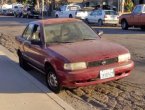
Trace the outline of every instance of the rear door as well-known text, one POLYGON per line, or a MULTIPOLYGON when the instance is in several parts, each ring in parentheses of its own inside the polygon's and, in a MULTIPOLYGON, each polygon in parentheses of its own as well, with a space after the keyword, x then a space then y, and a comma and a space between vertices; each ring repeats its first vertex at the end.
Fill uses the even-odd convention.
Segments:
POLYGON ((141 20, 142 23, 141 24, 145 26, 145 6, 144 6, 142 11, 141 20))

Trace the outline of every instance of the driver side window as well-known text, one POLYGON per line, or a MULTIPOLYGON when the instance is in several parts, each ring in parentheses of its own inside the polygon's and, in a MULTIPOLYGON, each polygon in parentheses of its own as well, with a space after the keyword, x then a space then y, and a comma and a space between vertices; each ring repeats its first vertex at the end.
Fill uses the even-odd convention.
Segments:
POLYGON ((92 16, 96 16, 97 15, 97 11, 93 11, 90 15, 92 16))
POLYGON ((22 36, 25 40, 27 40, 31 37, 34 25, 33 24, 29 24, 26 28, 22 36))

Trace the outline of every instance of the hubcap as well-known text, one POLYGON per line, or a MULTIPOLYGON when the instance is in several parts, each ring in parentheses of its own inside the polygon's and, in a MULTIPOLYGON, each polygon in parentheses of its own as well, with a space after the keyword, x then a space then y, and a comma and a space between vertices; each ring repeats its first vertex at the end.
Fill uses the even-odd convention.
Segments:
POLYGON ((102 25, 102 21, 100 19, 98 25, 101 26, 102 25))
POLYGON ((48 84, 52 87, 57 87, 58 86, 58 82, 56 77, 55 74, 53 74, 52 72, 47 74, 50 74, 47 76, 48 82, 48 84))
POLYGON ((122 24, 123 29, 124 28, 126 27, 126 23, 124 21, 122 24))

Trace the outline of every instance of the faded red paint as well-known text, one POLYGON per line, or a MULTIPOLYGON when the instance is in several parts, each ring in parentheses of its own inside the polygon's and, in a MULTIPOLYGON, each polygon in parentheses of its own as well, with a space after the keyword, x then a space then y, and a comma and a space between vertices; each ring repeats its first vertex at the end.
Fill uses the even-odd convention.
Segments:
MULTIPOLYGON (((130 75, 130 71, 134 68, 134 63, 131 59, 127 62, 118 63, 118 62, 106 65, 104 65, 93 67, 87 67, 87 69, 80 70, 74 71, 65 71, 63 67, 65 63, 81 62, 85 62, 87 63, 89 62, 103 60, 118 57, 118 56, 129 52, 126 48, 120 45, 105 41, 104 41, 100 39, 88 41, 83 41, 66 44, 62 44, 48 45, 43 44, 42 46, 32 45, 26 45, 25 40, 21 37, 17 37, 16 40, 18 42, 19 48, 18 50, 22 52, 23 54, 27 54, 29 58, 33 58, 36 61, 40 63, 38 64, 37 64, 29 59, 26 59, 38 68, 44 70, 45 72, 45 66, 46 62, 49 62, 53 67, 56 72, 57 75, 62 86, 67 87, 75 87, 86 86, 105 82, 115 80, 126 77, 126 76, 130 75), (110 69, 108 68, 114 68, 115 73, 115 77, 101 80, 99 74, 100 70, 110 69)), ((75 22, 79 21, 82 22, 80 20, 64 18, 60 18, 62 19, 53 19, 43 20, 32 22, 34 24, 41 24, 42 26, 42 23, 47 24, 53 24, 69 22, 75 22)), ((41 31, 41 36, 39 37, 44 37, 43 31, 41 31)))

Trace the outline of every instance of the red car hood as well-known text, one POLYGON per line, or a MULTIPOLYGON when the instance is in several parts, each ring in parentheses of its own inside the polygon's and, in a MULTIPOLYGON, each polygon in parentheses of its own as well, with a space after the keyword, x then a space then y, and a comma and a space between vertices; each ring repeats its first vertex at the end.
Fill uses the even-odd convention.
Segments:
POLYGON ((116 57, 121 54, 127 53, 128 51, 127 49, 120 45, 105 41, 101 40, 90 40, 92 41, 87 41, 72 43, 67 44, 53 45, 48 47, 48 49, 50 49, 58 55, 56 56, 61 56, 62 59, 62 56, 65 60, 66 59, 70 62, 74 62, 87 61, 85 62, 90 61, 95 61, 103 59, 112 58, 116 57))

